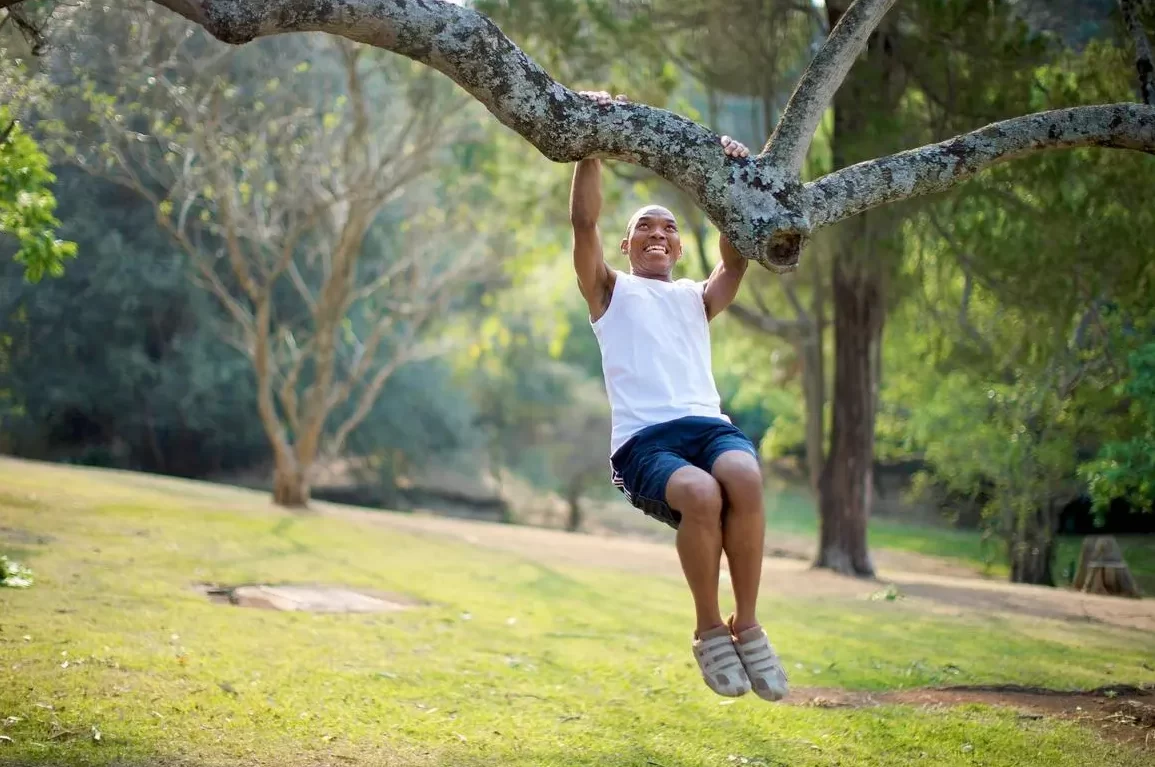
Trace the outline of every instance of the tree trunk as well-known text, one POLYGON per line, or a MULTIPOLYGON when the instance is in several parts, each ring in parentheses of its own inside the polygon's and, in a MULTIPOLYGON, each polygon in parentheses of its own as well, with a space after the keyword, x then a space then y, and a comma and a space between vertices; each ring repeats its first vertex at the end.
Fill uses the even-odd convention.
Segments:
POLYGON ((1055 534, 1058 516, 1054 509, 1054 504, 1049 504, 1015 520, 1013 535, 1010 540, 1011 582, 1051 586, 1056 586, 1053 576, 1053 565, 1055 557, 1055 534))
MULTIPOLYGON (((886 247, 877 247, 894 224, 886 211, 870 211, 842 224, 833 241, 832 292, 834 339, 834 380, 830 445, 819 485, 820 544, 814 566, 860 577, 875 577, 867 542, 867 531, 873 493, 874 431, 880 373, 880 346, 886 306, 887 275, 894 265, 886 247)), ((863 61, 859 61, 833 99, 834 119, 831 149, 834 168, 845 168, 877 149, 893 132, 891 116, 902 94, 891 42, 884 24, 872 37, 863 61)), ((826 4, 829 26, 834 29, 850 2, 834 0, 826 4)))
POLYGON ((826 289, 822 262, 813 251, 810 260, 810 269, 812 282, 810 316, 813 323, 810 334, 803 346, 804 369, 803 374, 804 398, 806 409, 806 442, 808 477, 812 492, 817 498, 825 457, 825 420, 824 416, 826 400, 824 344, 826 325, 826 289))
POLYGON ((831 444, 820 482, 820 539, 816 566, 855 576, 874 577, 874 567, 867 547, 867 528, 873 493, 873 478, 875 403, 878 376, 875 347, 880 342, 883 310, 880 277, 863 259, 849 258, 835 262, 833 277, 835 374, 831 444))
POLYGON ((569 511, 566 530, 570 532, 577 532, 580 528, 582 521, 582 515, 580 503, 580 489, 572 486, 567 493, 566 499, 569 511))
POLYGON ((803 340, 799 345, 803 362, 802 371, 802 380, 805 408, 805 430, 806 461, 808 480, 812 492, 817 493, 823 468, 825 431, 824 424, 825 385, 824 380, 821 340, 821 329, 815 328, 810 336, 803 340))
POLYGON ((305 471, 294 461, 290 459, 279 459, 275 467, 274 476, 273 500, 275 504, 286 508, 299 509, 307 508, 310 498, 311 489, 305 471))

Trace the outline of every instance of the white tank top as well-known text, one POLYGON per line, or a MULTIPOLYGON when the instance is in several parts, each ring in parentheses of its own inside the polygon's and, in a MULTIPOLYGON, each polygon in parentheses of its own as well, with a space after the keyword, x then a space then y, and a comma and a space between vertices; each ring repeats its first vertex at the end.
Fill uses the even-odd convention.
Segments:
POLYGON ((649 426, 688 416, 714 417, 730 422, 720 409, 720 398, 713 378, 709 329, 704 302, 704 283, 685 279, 667 282, 616 272, 616 281, 607 312, 591 324, 601 350, 603 373, 611 408, 611 455, 639 431, 649 426))

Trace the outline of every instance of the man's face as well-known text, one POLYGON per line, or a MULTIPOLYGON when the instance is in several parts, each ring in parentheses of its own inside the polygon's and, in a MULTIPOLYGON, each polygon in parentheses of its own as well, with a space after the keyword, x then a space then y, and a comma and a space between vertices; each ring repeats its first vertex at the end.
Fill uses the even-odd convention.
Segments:
POLYGON ((675 264, 681 255, 680 236, 675 218, 669 210, 660 206, 648 206, 637 211, 631 219, 626 239, 621 242, 622 251, 627 254, 634 273, 641 276, 658 277, 669 277, 675 264))

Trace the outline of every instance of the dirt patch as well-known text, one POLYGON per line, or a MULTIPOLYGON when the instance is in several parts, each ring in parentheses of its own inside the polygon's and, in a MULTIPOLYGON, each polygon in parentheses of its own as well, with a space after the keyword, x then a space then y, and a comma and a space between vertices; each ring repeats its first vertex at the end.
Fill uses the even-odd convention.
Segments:
POLYGON ((1052 718, 1073 721, 1093 729, 1106 739, 1155 751, 1155 686, 1118 685, 1087 691, 1066 691, 1013 686, 949 687, 880 692, 863 692, 826 688, 799 688, 792 690, 786 702, 793 705, 829 708, 854 708, 894 704, 909 705, 927 709, 976 704, 1016 709, 1021 720, 1052 718))
POLYGON ((337 586, 305 585, 274 585, 256 584, 233 586, 201 585, 196 588, 215 603, 251 608, 324 613, 354 613, 395 612, 421 606, 422 602, 404 595, 353 589, 337 586))

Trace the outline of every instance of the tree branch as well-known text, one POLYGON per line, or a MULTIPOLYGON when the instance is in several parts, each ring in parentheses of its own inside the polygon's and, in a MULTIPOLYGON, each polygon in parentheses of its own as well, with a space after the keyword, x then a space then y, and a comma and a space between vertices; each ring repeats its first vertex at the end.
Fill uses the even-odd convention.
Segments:
POLYGON ((801 319, 810 320, 808 313, 801 303, 798 297, 795 285, 791 279, 783 279, 783 286, 786 296, 797 316, 801 319))
POLYGON ((1155 70, 1150 44, 1139 16, 1136 0, 1118 0, 1125 24, 1132 37, 1135 47, 1135 64, 1138 81, 1138 92, 1140 101, 1150 106, 1155 106, 1155 70))
POLYGON ((739 251, 755 258, 755 241, 765 227, 748 226, 753 210, 738 217, 729 188, 738 174, 760 185, 760 197, 785 191, 778 176, 757 167, 753 160, 728 158, 719 149, 719 135, 701 125, 669 111, 635 103, 600 105, 561 85, 510 40, 489 18, 463 5, 439 0, 346 0, 340 3, 291 0, 154 0, 199 24, 221 41, 241 45, 259 37, 294 32, 323 31, 397 53, 441 71, 483 104, 501 123, 521 135, 551 161, 572 162, 589 157, 623 160, 649 169, 690 194, 694 200, 729 237, 739 251))
POLYGON ((605 158, 621 159, 673 172, 723 167, 714 134, 693 122, 670 112, 639 104, 599 105, 560 85, 504 35, 491 19, 465 6, 439 0, 348 0, 338 3, 285 0, 155 0, 200 25, 224 43, 243 44, 261 37, 293 32, 321 31, 395 52, 441 71, 485 105, 502 123, 521 134, 551 160, 568 163, 596 154, 605 158), (674 145, 691 151, 686 158, 670 157, 674 145))
POLYGON ((300 433, 301 428, 299 402, 297 395, 297 385, 305 362, 310 356, 311 339, 307 340, 303 347, 296 344, 291 331, 282 329, 285 346, 288 350, 292 362, 290 368, 283 378, 278 394, 285 417, 294 434, 300 433))
POLYGON ((271 315, 271 302, 266 295, 258 302, 255 320, 255 331, 252 343, 251 357, 257 382, 258 410, 261 420, 275 452, 279 455, 288 451, 289 441, 284 429, 277 415, 272 385, 272 355, 269 346, 269 326, 271 315))
POLYGON ((1129 149, 1155 154, 1155 108, 1137 104, 1122 103, 1110 105, 1077 107, 1032 114, 999 122, 949 140, 851 166, 832 173, 806 185, 813 207, 810 223, 815 228, 832 224, 883 204, 942 191, 996 164, 1048 149, 1084 147, 1101 147, 1129 149))
POLYGON ((815 131, 837 90, 844 80, 853 63, 864 49, 870 36, 896 0, 855 0, 843 15, 802 76, 763 151, 761 161, 778 168, 792 176, 800 172, 815 131))

